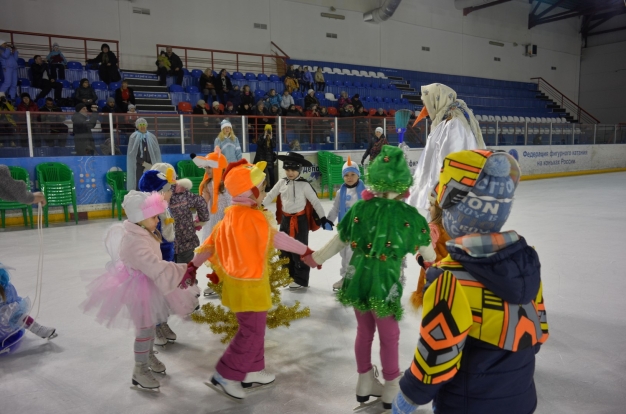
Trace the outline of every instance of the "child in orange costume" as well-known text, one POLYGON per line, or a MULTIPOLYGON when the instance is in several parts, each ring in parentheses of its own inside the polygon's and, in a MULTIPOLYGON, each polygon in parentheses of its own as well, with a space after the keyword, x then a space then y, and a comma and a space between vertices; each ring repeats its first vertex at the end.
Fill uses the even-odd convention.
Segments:
MULTIPOLYGON (((430 219, 429 225, 430 231, 431 243, 436 254, 435 263, 439 262, 449 254, 446 248, 446 243, 450 238, 443 226, 443 211, 438 204, 436 200, 436 193, 433 191, 429 197, 430 209, 429 207, 430 219)), ((423 299, 425 280, 425 274, 430 264, 424 261, 422 256, 418 253, 417 260, 422 268, 419 276, 417 288, 411 295, 411 303, 415 310, 419 310, 423 303, 423 299)))
POLYGON ((233 399, 240 400, 246 397, 243 388, 255 385, 266 385, 275 381, 275 375, 265 371, 264 356, 264 340, 267 312, 272 306, 269 276, 268 272, 270 253, 274 248, 299 254, 305 254, 312 251, 308 247, 287 235, 276 230, 277 225, 271 212, 262 210, 261 203, 265 196, 265 175, 263 171, 267 163, 263 161, 253 165, 244 159, 229 165, 224 176, 226 188, 233 198, 231 207, 226 209, 224 219, 215 226, 210 236, 196 251, 196 255, 192 263, 197 268, 208 259, 218 278, 223 281, 222 294, 222 304, 236 313, 239 326, 238 332, 221 358, 211 381, 211 387, 233 399))

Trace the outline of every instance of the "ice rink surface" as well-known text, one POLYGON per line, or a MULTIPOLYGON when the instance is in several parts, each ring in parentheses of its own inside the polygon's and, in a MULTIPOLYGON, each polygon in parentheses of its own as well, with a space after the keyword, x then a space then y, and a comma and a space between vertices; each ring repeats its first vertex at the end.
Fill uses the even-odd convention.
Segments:
MULTIPOLYGON (((102 243, 103 233, 116 220, 101 220, 88 222, 55 224, 44 230, 45 252, 44 283, 38 322, 56 327, 59 336, 49 343, 27 332, 19 349, 14 354, 0 356, 0 414, 178 413, 350 413, 355 405, 356 367, 352 350, 357 326, 352 309, 338 305, 330 287, 339 277, 339 255, 312 272, 310 289, 283 293, 283 301, 290 304, 297 300, 311 309, 311 318, 293 322, 292 327, 266 331, 266 368, 277 375, 275 386, 251 393, 243 404, 234 403, 205 386, 225 348, 207 326, 172 318, 169 324, 178 335, 177 342, 159 350, 159 358, 167 365, 167 375, 161 379, 161 392, 157 394, 130 390, 133 361, 133 332, 110 329, 98 325, 91 316, 83 315, 78 307, 85 297, 85 285, 80 272, 103 268, 108 259, 102 243)), ((538 414, 565 414, 580 413, 613 414, 626 412, 626 297, 626 173, 596 175, 521 182, 511 216, 504 229, 516 229, 540 254, 550 337, 537 356, 535 379, 539 397, 538 414)), ((38 242, 36 231, 12 228, 0 233, 0 262, 13 268, 13 282, 21 296, 35 296, 38 242)), ((407 311, 401 323, 400 369, 409 367, 418 337, 420 315, 407 311)), ((410 257, 404 303, 416 286, 419 265, 410 257)), ((321 230, 310 235, 310 246, 315 250, 331 238, 334 233, 321 230)), ((373 362, 379 366, 378 343, 374 341, 373 362)), ((368 414, 382 412, 382 405, 362 412, 368 414)), ((419 413, 431 413, 429 406, 420 408, 419 413)), ((332 202, 323 200, 324 209, 329 210, 332 202)))

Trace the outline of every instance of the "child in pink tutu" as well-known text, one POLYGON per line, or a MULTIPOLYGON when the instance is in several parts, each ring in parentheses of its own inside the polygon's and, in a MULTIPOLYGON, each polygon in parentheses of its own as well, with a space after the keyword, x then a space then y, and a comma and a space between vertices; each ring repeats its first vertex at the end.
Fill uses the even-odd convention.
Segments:
POLYGON ((160 248, 161 235, 156 229, 159 220, 157 216, 165 211, 167 204, 159 193, 145 193, 132 190, 125 197, 122 205, 126 212, 128 219, 122 224, 115 225, 108 230, 105 240, 106 247, 113 260, 107 264, 107 271, 88 286, 88 298, 82 305, 84 311, 95 311, 97 321, 109 327, 121 323, 134 326, 136 333, 134 345, 135 365, 132 377, 132 384, 147 389, 158 389, 160 385, 152 373, 165 373, 165 365, 156 358, 153 349, 156 325, 167 320, 170 311, 182 316, 188 315, 197 307, 199 291, 195 283, 195 268, 162 260, 160 248))

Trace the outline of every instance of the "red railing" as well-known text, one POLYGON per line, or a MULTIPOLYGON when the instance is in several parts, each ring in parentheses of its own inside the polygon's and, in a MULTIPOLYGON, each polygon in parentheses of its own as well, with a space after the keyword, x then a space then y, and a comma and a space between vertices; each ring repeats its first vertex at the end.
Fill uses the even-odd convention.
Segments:
POLYGON ((273 74, 273 73, 280 74, 285 72, 287 63, 288 56, 276 54, 261 54, 242 52, 238 52, 171 45, 157 44, 156 49, 157 55, 167 47, 172 47, 174 53, 178 54, 184 64, 184 67, 190 70, 195 69, 204 70, 208 68, 214 71, 218 71, 224 69, 231 73, 235 71, 244 73, 247 72, 273 74))
POLYGON ((0 34, 3 38, 5 34, 21 53, 19 56, 27 60, 37 54, 41 55, 45 58, 52 49, 52 44, 56 42, 59 43, 60 49, 68 61, 78 61, 82 63, 86 62, 89 58, 93 58, 100 52, 100 48, 103 43, 109 44, 110 50, 115 53, 119 62, 120 56, 119 41, 115 40, 71 36, 39 33, 16 31, 0 29, 0 34), (28 51, 28 54, 24 54, 23 51, 28 51))
POLYGON ((600 123, 600 121, 569 98, 563 94, 556 88, 541 77, 531 78, 531 80, 536 80, 540 91, 545 93, 548 97, 575 118, 578 123, 596 124, 600 123))

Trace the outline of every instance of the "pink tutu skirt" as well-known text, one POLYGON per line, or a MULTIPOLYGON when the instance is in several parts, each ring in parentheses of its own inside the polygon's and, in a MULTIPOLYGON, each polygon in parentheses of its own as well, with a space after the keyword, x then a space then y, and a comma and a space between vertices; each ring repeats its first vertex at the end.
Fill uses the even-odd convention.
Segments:
POLYGON ((177 289, 165 296, 157 287, 150 278, 138 271, 134 270, 129 271, 123 263, 117 262, 110 270, 100 276, 87 286, 87 299, 80 305, 85 313, 95 313, 97 322, 108 327, 133 327, 137 329, 153 326, 167 321, 170 311, 183 317, 194 311, 198 304, 199 288, 197 293, 190 289, 177 289))

